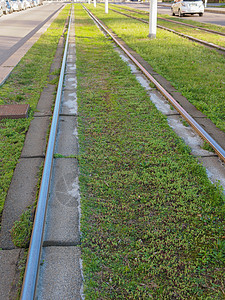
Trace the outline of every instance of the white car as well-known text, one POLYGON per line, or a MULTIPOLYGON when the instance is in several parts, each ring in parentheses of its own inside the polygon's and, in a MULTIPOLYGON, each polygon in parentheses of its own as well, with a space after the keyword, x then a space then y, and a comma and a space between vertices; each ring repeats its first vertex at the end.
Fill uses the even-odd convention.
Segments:
POLYGON ((202 0, 175 0, 171 7, 171 12, 173 16, 177 14, 180 17, 184 16, 186 14, 191 14, 191 15, 195 14, 199 14, 199 16, 203 16, 204 10, 204 5, 202 0))
POLYGON ((11 0, 11 3, 13 11, 18 11, 22 10, 22 6, 20 0, 11 0))
POLYGON ((3 14, 3 10, 1 4, 0 7, 0 18, 3 14))

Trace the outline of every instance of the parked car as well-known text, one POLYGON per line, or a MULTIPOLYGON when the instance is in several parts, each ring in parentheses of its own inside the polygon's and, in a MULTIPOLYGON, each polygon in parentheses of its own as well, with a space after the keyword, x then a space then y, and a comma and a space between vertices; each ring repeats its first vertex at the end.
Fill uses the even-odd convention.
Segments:
POLYGON ((7 5, 5 0, 0 0, 0 4, 3 12, 4 14, 8 14, 9 12, 7 5))
POLYGON ((32 0, 33 4, 33 8, 34 7, 38 6, 38 4, 36 0, 32 0))
POLYGON ((10 13, 14 12, 13 11, 12 5, 10 0, 6 0, 6 4, 8 9, 9 14, 10 13))
POLYGON ((180 17, 184 16, 186 14, 191 14, 191 15, 195 14, 199 14, 199 16, 203 16, 204 10, 204 5, 202 0, 175 0, 171 7, 171 12, 173 16, 177 14, 180 17))
POLYGON ((3 14, 3 10, 0 4, 0 18, 3 14))
POLYGON ((20 0, 21 6, 21 10, 23 10, 27 9, 26 2, 24 0, 20 0))
POLYGON ((13 11, 19 11, 23 8, 22 7, 20 0, 11 0, 11 4, 12 4, 13 11))

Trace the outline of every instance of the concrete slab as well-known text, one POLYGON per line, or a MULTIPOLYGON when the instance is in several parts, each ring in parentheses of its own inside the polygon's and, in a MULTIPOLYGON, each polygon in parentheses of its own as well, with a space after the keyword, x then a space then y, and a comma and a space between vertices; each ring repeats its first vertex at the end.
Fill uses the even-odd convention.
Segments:
POLYGON ((188 146, 192 149, 191 153, 196 156, 198 157, 203 156, 213 156, 216 154, 203 149, 202 150, 203 145, 203 141, 199 135, 189 126, 185 126, 182 121, 183 121, 182 117, 178 116, 168 116, 168 123, 177 135, 181 137, 188 146))
POLYGON ((206 118, 206 117, 203 113, 196 109, 196 107, 189 102, 185 97, 180 94, 182 93, 176 92, 171 92, 171 94, 178 103, 194 118, 206 118))
POLYGON ((18 274, 19 273, 17 269, 18 261, 23 250, 19 249, 14 249, 16 250, 0 250, 0 268, 1 272, 0 281, 0 300, 16 299, 17 289, 17 285, 16 285, 18 274))
POLYGON ((40 277, 37 289, 37 293, 35 293, 39 296, 35 299, 42 300, 67 300, 72 299, 76 300, 81 299, 82 283, 81 270, 80 265, 80 247, 45 247, 43 250, 42 259, 43 263, 40 267, 40 277))
POLYGON ((165 79, 165 78, 158 74, 154 74, 154 76, 153 77, 165 88, 168 92, 172 92, 177 90, 172 86, 170 82, 165 79))
POLYGON ((71 90, 66 90, 64 91, 63 92, 62 99, 61 110, 61 114, 70 115, 77 115, 78 108, 77 103, 77 96, 76 92, 70 91, 71 90))
POLYGON ((34 158, 30 159, 26 158, 27 159, 20 159, 14 171, 13 177, 11 183, 7 196, 3 212, 1 228, 0 244, 0 248, 7 249, 14 249, 15 247, 11 239, 10 229, 12 228, 15 221, 19 219, 19 218, 22 213, 28 206, 33 204, 35 200, 37 190, 36 185, 37 187, 39 169, 43 161, 43 158, 34 158))
POLYGON ((70 63, 74 63, 76 58, 75 59, 75 55, 69 55, 67 58, 67 62, 70 63))
POLYGON ((77 125, 77 121, 76 117, 70 116, 60 116, 59 121, 58 132, 57 136, 55 149, 55 153, 59 153, 65 156, 77 155, 78 153, 78 140, 77 125))
POLYGON ((34 118, 31 123, 29 127, 29 129, 27 133, 26 138, 22 152, 21 156, 22 158, 31 157, 44 157, 45 153, 46 145, 46 137, 50 121, 50 117, 48 116, 44 116, 46 117, 42 117, 34 118))
POLYGON ((76 64, 74 63, 68 63, 67 62, 66 67, 65 73, 68 74, 74 74, 75 77, 76 71, 76 64))
POLYGON ((152 91, 148 93, 150 93, 150 97, 151 101, 155 104, 156 108, 160 111, 165 115, 179 115, 179 113, 174 109, 172 109, 168 102, 161 94, 158 90, 152 90, 152 91))
POLYGON ((64 89, 71 90, 75 90, 77 87, 77 80, 75 76, 65 75, 64 84, 64 89))
POLYGON ((79 228, 80 202, 80 197, 78 179, 78 164, 76 159, 68 158, 58 158, 54 160, 53 175, 53 179, 51 185, 47 213, 44 238, 44 245, 77 245, 80 243, 79 228))
POLYGON ((75 44, 69 44, 68 50, 68 54, 71 55, 75 55, 76 53, 76 51, 75 44))
POLYGON ((212 137, 224 150, 225 148, 225 133, 223 132, 214 125, 211 120, 204 118, 205 119, 199 118, 195 118, 196 120, 212 137))
POLYGON ((217 157, 202 157, 198 159, 203 165, 206 169, 209 179, 214 183, 219 181, 225 191, 225 164, 217 157))
POLYGON ((55 96, 56 86, 54 85, 48 84, 45 88, 41 94, 36 110, 34 114, 34 117, 41 116, 47 116, 52 115, 52 105, 55 98, 55 96))

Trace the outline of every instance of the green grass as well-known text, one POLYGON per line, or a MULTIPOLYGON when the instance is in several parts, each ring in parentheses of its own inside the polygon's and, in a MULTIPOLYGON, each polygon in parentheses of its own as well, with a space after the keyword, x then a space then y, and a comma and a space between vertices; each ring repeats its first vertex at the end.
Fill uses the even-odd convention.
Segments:
MULTIPOLYGON (((165 116, 158 112, 141 86, 130 72, 128 67, 114 50, 110 40, 106 40, 101 32, 82 9, 80 5, 76 5, 75 13, 79 114, 78 124, 80 152, 79 157, 82 216, 81 222, 82 240, 82 253, 85 282, 84 283, 86 299, 224 299, 224 230, 225 226, 224 215, 224 197, 219 186, 215 186, 208 180, 205 170, 190 153, 190 149, 183 142, 169 127, 165 116)), ((122 21, 121 29, 126 28, 122 21)))
POLYGON ((68 5, 53 22, 46 32, 40 38, 27 53, 13 71, 3 86, 0 87, 0 105, 3 104, 28 103, 31 107, 28 119, 21 119, 15 120, 5 119, 0 121, 0 179, 1 183, 0 188, 0 219, 2 212, 7 192, 12 178, 13 172, 21 153, 28 128, 40 96, 41 92, 47 83, 50 69, 57 47, 59 39, 62 34, 67 16, 70 9, 68 5))
MULTIPOLYGON (((225 132, 225 104, 224 100, 225 96, 225 67, 225 57, 212 50, 169 32, 157 29, 157 38, 153 40, 149 40, 147 36, 149 32, 148 25, 139 22, 110 11, 108 15, 105 14, 103 8, 97 7, 94 11, 97 16, 107 25, 133 49, 143 57, 154 69, 158 73, 171 82, 174 87, 186 97, 189 101, 210 118, 215 125, 225 132)), ((87 6, 93 10, 92 6, 87 6)))

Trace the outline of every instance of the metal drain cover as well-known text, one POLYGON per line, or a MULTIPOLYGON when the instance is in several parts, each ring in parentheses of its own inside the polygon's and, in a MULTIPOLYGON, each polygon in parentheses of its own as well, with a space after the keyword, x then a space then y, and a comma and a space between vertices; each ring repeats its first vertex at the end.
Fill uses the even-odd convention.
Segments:
POLYGON ((28 116, 29 105, 27 104, 14 104, 12 105, 0 105, 0 119, 8 118, 11 119, 27 118, 28 116))

